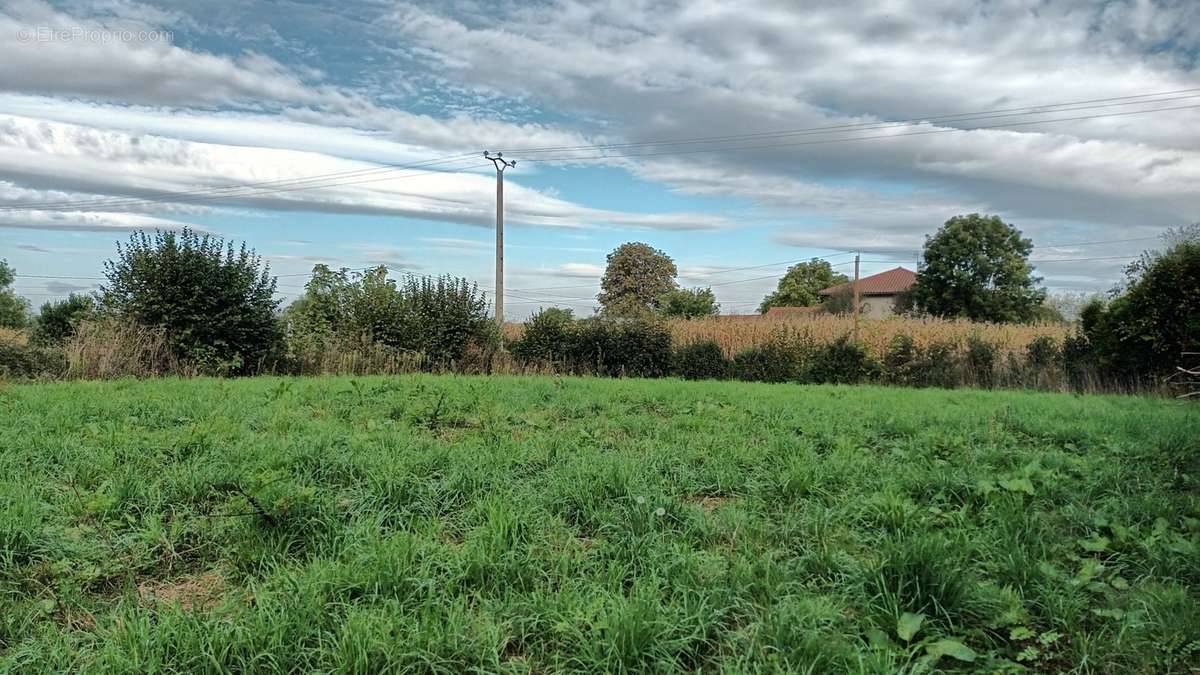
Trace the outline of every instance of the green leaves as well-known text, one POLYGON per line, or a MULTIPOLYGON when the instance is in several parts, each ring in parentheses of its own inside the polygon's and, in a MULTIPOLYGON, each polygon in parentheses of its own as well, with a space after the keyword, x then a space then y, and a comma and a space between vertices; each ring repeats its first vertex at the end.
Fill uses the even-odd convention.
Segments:
POLYGON ((928 657, 934 661, 946 656, 965 662, 974 662, 977 656, 973 650, 957 640, 949 639, 943 639, 926 646, 926 653, 928 657))
POLYGON ((920 629, 925 617, 923 613, 916 613, 904 612, 897 622, 897 635, 906 642, 911 641, 920 629))
POLYGON ((1003 480, 999 482, 999 486, 1008 491, 1023 493, 1032 496, 1037 495, 1032 482, 1027 478, 1013 478, 1011 479, 1003 480))
POLYGON ((1014 322, 1032 320, 1045 298, 1045 290, 1035 288, 1038 278, 1034 277, 1027 259, 1033 248, 1031 240, 1022 238, 1020 231, 995 216, 969 215, 952 217, 932 236, 927 238, 923 256, 924 261, 911 293, 918 309, 936 316, 963 317, 978 321, 1014 322))

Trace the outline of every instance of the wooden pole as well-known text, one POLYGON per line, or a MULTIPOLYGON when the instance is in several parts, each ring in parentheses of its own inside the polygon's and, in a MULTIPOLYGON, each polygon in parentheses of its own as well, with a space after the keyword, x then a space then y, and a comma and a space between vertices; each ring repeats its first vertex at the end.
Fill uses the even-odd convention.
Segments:
POLYGON ((516 161, 510 161, 503 159, 501 152, 493 155, 486 151, 482 154, 485 159, 492 161, 495 167, 497 179, 496 190, 496 239, 495 262, 495 320, 502 329, 504 322, 504 277, 503 268, 504 262, 503 217, 504 210, 503 197, 503 174, 505 169, 516 165, 516 161))
POLYGON ((498 167, 496 174, 497 179, 496 188, 496 225, 495 272, 495 316, 497 324, 502 328, 504 323, 504 242, 503 219, 503 170, 498 167))
POLYGON ((859 325, 860 303, 859 278, 860 254, 856 253, 854 261, 853 301, 853 339, 855 343, 859 343, 859 325))

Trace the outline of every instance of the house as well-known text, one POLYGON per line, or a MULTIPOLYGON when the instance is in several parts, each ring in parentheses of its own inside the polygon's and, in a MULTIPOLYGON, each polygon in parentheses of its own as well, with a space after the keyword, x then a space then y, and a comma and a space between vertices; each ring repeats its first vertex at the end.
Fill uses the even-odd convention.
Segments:
MULTIPOLYGON (((874 318, 885 318, 893 315, 896 302, 899 295, 913 286, 916 280, 916 273, 903 267, 899 267, 873 275, 860 278, 858 284, 863 316, 874 318)), ((820 290, 818 294, 827 299, 844 294, 848 296, 853 292, 853 281, 820 290)))

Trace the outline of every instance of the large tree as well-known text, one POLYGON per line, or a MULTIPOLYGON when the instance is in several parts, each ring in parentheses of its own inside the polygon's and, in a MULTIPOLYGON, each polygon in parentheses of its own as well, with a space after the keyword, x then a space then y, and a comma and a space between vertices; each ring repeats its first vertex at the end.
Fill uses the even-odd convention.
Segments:
POLYGON ((607 256, 607 266, 601 282, 601 292, 597 297, 605 312, 612 315, 633 315, 655 312, 660 309, 660 303, 665 294, 678 288, 676 282, 677 269, 672 259, 662 251, 640 242, 629 242, 621 245, 607 256))
POLYGON ((15 270, 7 264, 6 260, 0 259, 0 327, 11 328, 22 328, 26 326, 28 319, 28 307, 26 301, 22 298, 18 297, 10 287, 16 276, 15 270))
POLYGON ((950 218, 934 235, 926 237, 923 259, 910 295, 918 311, 939 317, 960 317, 978 321, 1007 322, 1024 322, 1034 320, 1046 296, 1045 290, 1036 287, 1041 278, 1034 277, 1028 259, 1033 247, 1031 240, 1021 237, 1021 232, 998 217, 971 214, 950 218))
POLYGON ((261 258, 244 244, 236 249, 233 243, 185 229, 181 233, 157 232, 153 237, 143 233, 133 234, 127 244, 118 246, 118 258, 106 262, 107 284, 101 289, 102 303, 109 310, 137 324, 165 329, 175 354, 207 372, 250 373, 267 363, 279 344, 281 333, 275 314, 280 301, 274 299, 276 281, 261 258))
POLYGON ((850 281, 844 274, 834 273, 830 262, 813 257, 809 262, 799 263, 790 267, 779 281, 776 290, 765 297, 759 307, 759 313, 766 313, 771 307, 801 307, 814 306, 820 303, 821 298, 818 294, 819 290, 850 281))

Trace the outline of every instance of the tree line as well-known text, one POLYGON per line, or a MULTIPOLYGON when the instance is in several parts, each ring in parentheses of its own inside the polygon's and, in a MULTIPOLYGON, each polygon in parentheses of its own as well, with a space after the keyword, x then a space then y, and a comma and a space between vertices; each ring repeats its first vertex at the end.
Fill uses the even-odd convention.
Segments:
MULTIPOLYGON (((34 318, 12 288, 16 271, 0 260, 0 326, 27 329, 34 345, 51 346, 69 340, 82 322, 115 322, 159 331, 175 357, 191 364, 197 372, 240 375, 281 371, 334 354, 370 347, 419 356, 424 364, 447 364, 486 358, 504 345, 501 333, 491 320, 487 296, 469 281, 449 276, 389 279, 383 267, 359 273, 316 265, 301 297, 285 308, 276 296, 276 279, 255 250, 210 235, 187 231, 133 234, 105 265, 105 282, 99 292, 44 304, 34 318)), ((1171 372, 1183 352, 1200 350, 1200 226, 1171 231, 1166 251, 1146 253, 1128 266, 1123 284, 1106 300, 1096 299, 1081 310, 1077 330, 1061 349, 1072 361, 1118 377, 1152 377, 1171 372)), ((1028 260, 1033 244, 1000 218, 974 214, 952 218, 927 240, 916 283, 904 300, 908 312, 991 321, 1028 321, 1040 319, 1045 296, 1028 260)), ((666 317, 699 317, 720 312, 711 288, 681 288, 676 281, 677 269, 670 256, 644 243, 625 243, 609 254, 598 299, 600 321, 653 321, 666 317)), ((791 267, 760 307, 809 306, 822 302, 816 291, 845 281, 826 261, 816 260, 791 267)), ((626 337, 618 330, 590 335, 590 349, 611 353, 626 337)), ((567 310, 540 313, 529 325, 556 323, 564 330, 574 319, 567 310)), ((535 355, 538 347, 529 343, 522 348, 535 355)))

